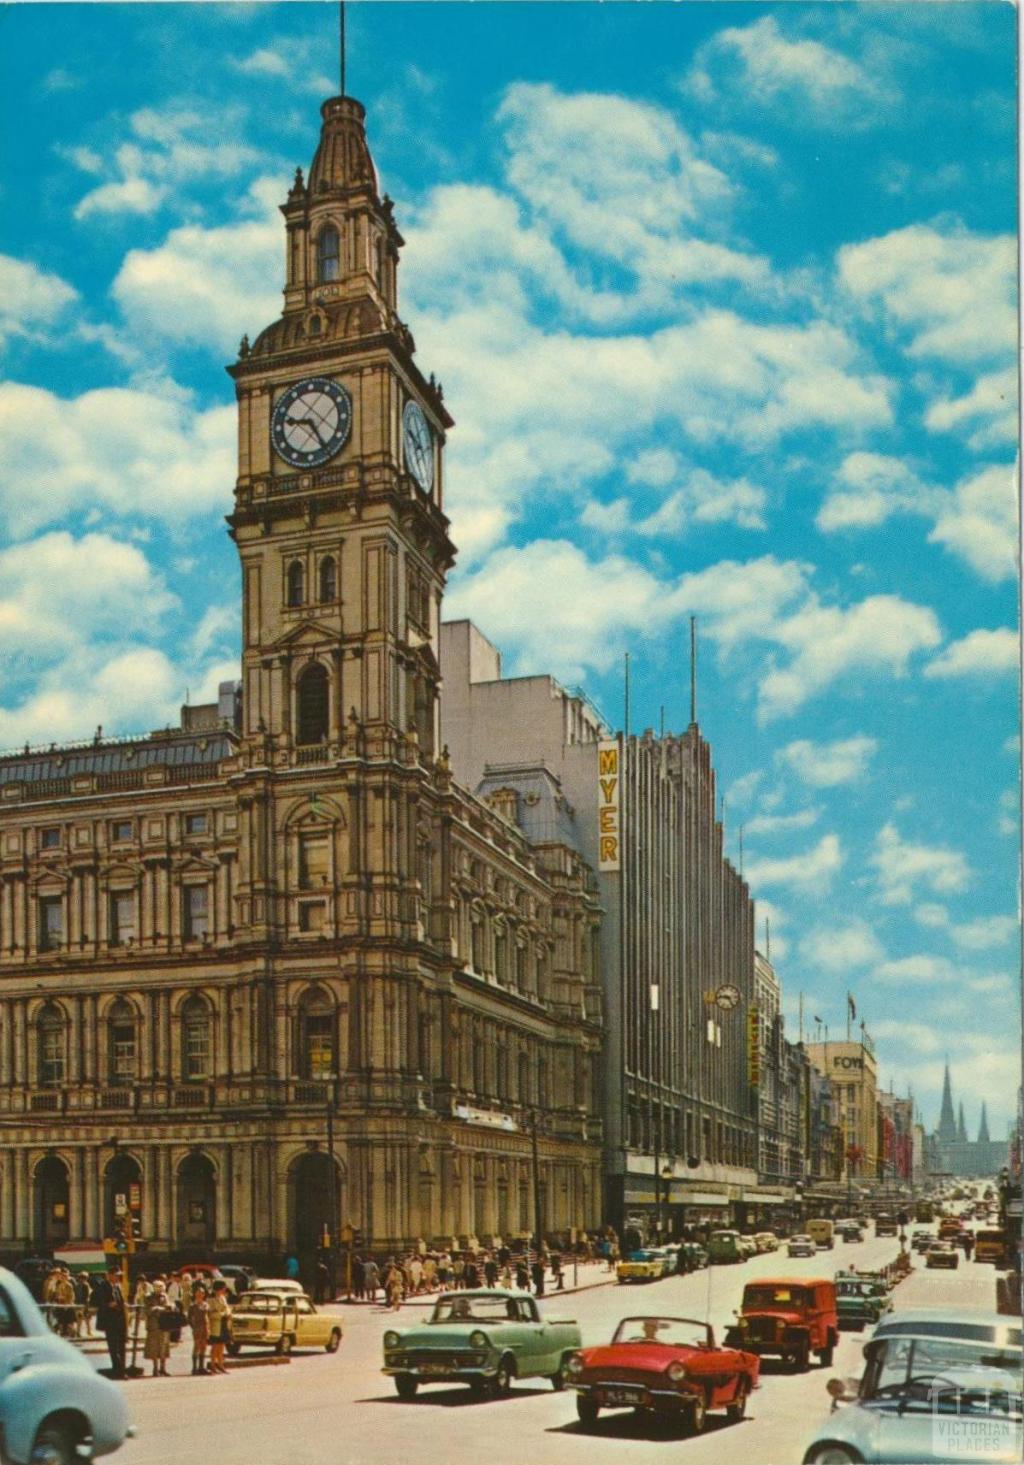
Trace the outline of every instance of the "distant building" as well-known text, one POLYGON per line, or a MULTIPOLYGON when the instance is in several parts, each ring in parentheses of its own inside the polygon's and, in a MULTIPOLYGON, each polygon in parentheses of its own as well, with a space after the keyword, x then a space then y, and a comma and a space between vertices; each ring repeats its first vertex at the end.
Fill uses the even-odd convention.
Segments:
POLYGON ((992 1140, 989 1131, 986 1102, 982 1101, 977 1138, 972 1142, 968 1137, 962 1100, 955 1116, 954 1111, 950 1067, 946 1062, 939 1123, 928 1145, 928 1169, 934 1173, 945 1173, 961 1176, 981 1176, 995 1174, 1008 1163, 1009 1145, 1007 1140, 992 1140))
POLYGON ((807 1050, 812 1062, 830 1079, 836 1111, 836 1122, 842 1130, 842 1178, 855 1183, 871 1183, 877 1177, 878 1150, 877 1107, 877 1066, 872 1045, 865 1039, 825 1043, 819 1042, 807 1044, 807 1050))

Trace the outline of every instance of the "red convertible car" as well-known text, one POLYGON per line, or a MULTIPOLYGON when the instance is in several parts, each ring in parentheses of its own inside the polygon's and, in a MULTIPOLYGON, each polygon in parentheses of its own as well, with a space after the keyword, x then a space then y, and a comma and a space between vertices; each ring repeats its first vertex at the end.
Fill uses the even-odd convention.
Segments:
POLYGON ((716 1347, 712 1327, 700 1321, 660 1316, 625 1317, 620 1323, 610 1345, 583 1349, 568 1361, 567 1382, 576 1389, 578 1418, 586 1426, 594 1424, 602 1408, 630 1408, 682 1416, 692 1434, 703 1431, 708 1410, 722 1409, 733 1422, 743 1419, 748 1395, 758 1382, 760 1357, 737 1348, 716 1347))

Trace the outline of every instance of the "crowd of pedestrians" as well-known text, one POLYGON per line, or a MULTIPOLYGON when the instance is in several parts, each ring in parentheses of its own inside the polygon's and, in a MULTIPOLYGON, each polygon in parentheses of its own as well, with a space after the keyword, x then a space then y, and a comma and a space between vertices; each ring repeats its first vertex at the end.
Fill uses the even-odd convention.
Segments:
MULTIPOLYGON (((492 1250, 474 1251, 424 1250, 389 1256, 383 1260, 357 1254, 352 1261, 351 1290, 353 1298, 373 1303, 380 1299, 387 1308, 397 1310, 405 1300, 426 1295, 485 1287, 502 1287, 544 1295, 546 1291, 562 1291, 566 1281, 562 1253, 544 1248, 541 1253, 513 1254, 508 1246, 503 1245, 492 1250)), ((579 1247, 578 1259, 589 1261, 594 1259, 596 1243, 589 1241, 579 1247)))

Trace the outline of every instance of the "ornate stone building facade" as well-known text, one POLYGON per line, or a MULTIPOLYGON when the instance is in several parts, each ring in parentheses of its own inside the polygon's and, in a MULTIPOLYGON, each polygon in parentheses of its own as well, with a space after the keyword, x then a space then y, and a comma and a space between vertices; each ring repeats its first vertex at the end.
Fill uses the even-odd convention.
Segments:
POLYGON ((230 525, 242 564, 242 685, 224 687, 220 707, 185 710, 180 731, 0 758, 0 1103, 6 1140, 0 1160, 0 1244, 7 1254, 109 1235, 120 1196, 136 1213, 142 1235, 157 1253, 270 1256, 289 1246, 309 1255, 323 1233, 351 1221, 369 1246, 518 1234, 533 1228, 532 1129, 535 1119, 545 1229, 596 1225, 601 1218, 601 1126, 596 1074, 602 1036, 596 879, 559 829, 524 831, 508 798, 477 799, 456 784, 438 741, 438 639, 443 585, 454 554, 443 509, 443 450, 450 419, 439 386, 418 371, 411 334, 396 312, 400 237, 387 196, 380 197, 359 102, 340 96, 323 104, 321 137, 307 183, 298 172, 283 209, 287 235, 284 313, 232 365, 239 407, 239 470, 230 525))

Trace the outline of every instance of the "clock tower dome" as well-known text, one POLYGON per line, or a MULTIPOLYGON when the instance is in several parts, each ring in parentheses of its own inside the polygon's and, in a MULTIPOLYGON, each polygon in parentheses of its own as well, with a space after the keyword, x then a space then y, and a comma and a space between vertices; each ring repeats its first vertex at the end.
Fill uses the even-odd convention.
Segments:
POLYGON ((398 744, 413 739, 421 759, 434 760, 438 737, 438 638, 443 585, 455 555, 443 509, 445 433, 453 425, 438 385, 424 378, 414 360, 414 339, 396 310, 400 235, 387 194, 381 196, 365 133, 363 106, 340 95, 323 103, 321 135, 306 181, 299 168, 282 210, 285 222, 285 283, 282 315, 250 344, 245 338, 233 367, 239 413, 239 464, 231 527, 242 565, 244 738, 273 748, 279 762, 314 762, 350 753, 357 742, 362 756, 391 756, 398 744))

